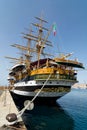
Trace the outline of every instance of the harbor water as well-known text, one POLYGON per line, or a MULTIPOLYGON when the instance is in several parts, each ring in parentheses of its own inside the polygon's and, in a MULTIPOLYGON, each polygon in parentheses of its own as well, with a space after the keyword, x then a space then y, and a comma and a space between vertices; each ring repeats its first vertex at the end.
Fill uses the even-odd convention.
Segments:
POLYGON ((55 106, 51 106, 53 107, 48 106, 36 107, 35 108, 33 111, 33 115, 31 111, 29 112, 31 113, 24 113, 23 118, 28 129, 29 130, 87 130, 87 89, 72 89, 71 92, 66 95, 58 100, 57 103, 59 105, 55 106))

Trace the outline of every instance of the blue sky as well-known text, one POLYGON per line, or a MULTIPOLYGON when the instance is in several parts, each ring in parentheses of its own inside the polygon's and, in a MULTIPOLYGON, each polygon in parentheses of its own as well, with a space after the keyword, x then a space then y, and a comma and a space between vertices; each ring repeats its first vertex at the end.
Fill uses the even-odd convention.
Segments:
MULTIPOLYGON (((36 16, 40 16, 42 12, 45 19, 49 22, 49 26, 55 22, 57 26, 57 35, 54 37, 50 37, 53 42, 53 44, 58 44, 59 47, 61 52, 64 52, 69 53, 73 52, 73 58, 78 58, 79 61, 83 62, 85 67, 87 68, 87 54, 86 56, 87 50, 87 0, 0 0, 0 85, 6 85, 8 84, 7 79, 8 73, 8 69, 13 65, 8 62, 11 62, 3 57, 8 56, 17 57, 17 51, 16 49, 11 47, 10 45, 15 43, 19 43, 20 44, 24 41, 22 37, 21 32, 25 32, 25 28, 29 28, 30 24, 35 20, 34 17, 36 16)), ((78 79, 81 84, 85 81, 87 82, 87 70, 79 70, 78 73, 78 79)))

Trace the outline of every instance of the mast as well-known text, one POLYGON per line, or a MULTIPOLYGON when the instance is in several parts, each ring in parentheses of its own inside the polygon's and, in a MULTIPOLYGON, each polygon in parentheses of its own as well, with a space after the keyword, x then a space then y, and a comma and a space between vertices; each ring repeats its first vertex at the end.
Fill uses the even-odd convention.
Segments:
POLYGON ((45 52, 45 49, 47 46, 52 47, 52 45, 51 41, 48 40, 48 38, 52 30, 52 27, 49 29, 43 26, 44 22, 45 23, 47 24, 48 22, 41 17, 39 18, 40 17, 35 17, 35 20, 36 18, 38 22, 37 23, 33 23, 31 24, 35 27, 36 31, 37 32, 33 32, 31 28, 30 27, 29 33, 21 33, 23 34, 23 38, 27 39, 28 41, 26 46, 25 46, 18 44, 14 44, 10 46, 15 47, 23 51, 26 51, 26 53, 22 53, 25 57, 25 58, 23 57, 21 61, 24 63, 25 63, 27 71, 29 72, 30 71, 30 67, 32 66, 30 66, 32 61, 31 58, 32 56, 32 60, 33 58, 34 60, 37 55, 37 62, 38 60, 37 64, 37 68, 41 67, 40 66, 40 62, 41 56, 47 56, 47 58, 51 56, 54 56, 50 54, 45 52))
POLYGON ((52 46, 51 42, 47 40, 49 36, 50 35, 51 29, 50 30, 44 27, 43 27, 43 23, 48 23, 46 20, 42 19, 42 17, 40 18, 39 17, 35 17, 36 19, 39 20, 39 23, 34 23, 32 25, 36 26, 38 28, 38 36, 37 37, 33 36, 35 38, 37 39, 37 42, 36 42, 36 49, 37 49, 37 59, 38 59, 38 64, 37 64, 37 67, 39 68, 40 64, 39 64, 39 61, 41 56, 41 53, 43 55, 45 54, 46 55, 52 56, 50 54, 47 54, 42 51, 44 50, 47 44, 48 46, 52 46), (47 31, 47 35, 45 37, 43 37, 44 34, 43 34, 44 32, 44 30, 47 31), (47 42, 49 42, 47 43, 47 42), (38 39, 37 38, 38 38, 38 39))
MULTIPOLYGON (((25 51, 27 52, 22 54, 25 56, 24 62, 26 65, 26 69, 28 73, 30 70, 31 56, 32 58, 31 53, 32 52, 36 52, 36 50, 32 48, 31 47, 31 42, 32 38, 29 37, 27 40, 28 40, 27 45, 25 46, 17 44, 14 44, 10 46, 15 47, 23 51, 25 51)), ((30 35, 32 31, 33 32, 31 28, 30 29, 30 33, 29 31, 30 35)), ((26 35, 23 33, 22 33, 22 34, 26 35)), ((22 37, 25 38, 25 36, 22 37)))

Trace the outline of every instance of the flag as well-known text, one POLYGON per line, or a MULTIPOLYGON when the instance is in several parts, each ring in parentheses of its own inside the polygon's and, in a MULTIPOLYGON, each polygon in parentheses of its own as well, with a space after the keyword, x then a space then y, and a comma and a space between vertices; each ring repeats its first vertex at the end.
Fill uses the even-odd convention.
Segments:
POLYGON ((53 24, 53 33, 55 37, 56 34, 56 24, 53 24))

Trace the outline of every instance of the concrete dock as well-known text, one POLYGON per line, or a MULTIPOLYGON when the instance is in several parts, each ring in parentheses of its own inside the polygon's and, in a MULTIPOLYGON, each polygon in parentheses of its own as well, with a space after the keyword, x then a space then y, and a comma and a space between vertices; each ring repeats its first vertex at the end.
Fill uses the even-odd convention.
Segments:
POLYGON ((6 116, 10 113, 14 113, 17 114, 18 113, 18 109, 17 109, 11 96, 9 92, 9 90, 2 90, 4 91, 0 93, 2 93, 0 96, 0 130, 27 130, 21 117, 19 121, 18 119, 18 122, 12 125, 10 125, 10 123, 6 120, 6 116))

